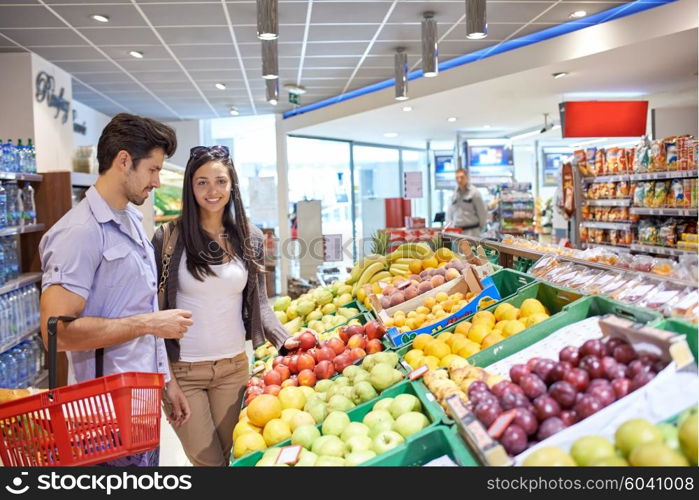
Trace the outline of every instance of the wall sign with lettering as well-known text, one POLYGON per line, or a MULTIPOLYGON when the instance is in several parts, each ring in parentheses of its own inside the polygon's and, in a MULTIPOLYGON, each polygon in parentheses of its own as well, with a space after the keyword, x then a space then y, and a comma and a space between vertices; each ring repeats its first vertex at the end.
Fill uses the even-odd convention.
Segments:
POLYGON ((42 71, 37 74, 35 85, 36 91, 35 97, 39 103, 46 101, 49 108, 56 108, 56 114, 53 118, 58 118, 62 111, 63 113, 61 123, 65 124, 68 119, 68 112, 70 108, 70 102, 64 98, 65 88, 61 88, 59 94, 53 93, 56 87, 55 78, 44 71, 42 71))

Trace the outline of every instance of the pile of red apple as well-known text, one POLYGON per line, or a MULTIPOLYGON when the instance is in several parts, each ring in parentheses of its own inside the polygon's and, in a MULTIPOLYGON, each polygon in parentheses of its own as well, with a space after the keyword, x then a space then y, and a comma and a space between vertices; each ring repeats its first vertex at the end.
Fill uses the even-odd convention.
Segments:
POLYGON ((308 330, 287 340, 284 345, 288 352, 285 356, 277 356, 273 361, 272 368, 260 377, 253 377, 248 381, 245 396, 245 407, 256 397, 261 394, 277 395, 282 388, 288 386, 303 386, 314 387, 318 380, 328 379, 341 372, 347 367, 362 359, 368 354, 373 354, 384 350, 380 339, 386 334, 386 328, 377 321, 371 321, 363 325, 353 325, 339 328, 339 337, 334 337, 319 343, 314 333, 308 330))
POLYGON ((558 362, 550 359, 532 358, 525 364, 514 364, 509 371, 511 381, 501 381, 490 388, 482 381, 473 382, 468 389, 469 402, 476 417, 488 430, 489 434, 498 440, 510 455, 517 455, 533 445, 593 414, 651 381, 666 365, 656 356, 647 354, 639 355, 631 345, 618 337, 605 340, 588 340, 580 348, 569 346, 560 350, 558 362))

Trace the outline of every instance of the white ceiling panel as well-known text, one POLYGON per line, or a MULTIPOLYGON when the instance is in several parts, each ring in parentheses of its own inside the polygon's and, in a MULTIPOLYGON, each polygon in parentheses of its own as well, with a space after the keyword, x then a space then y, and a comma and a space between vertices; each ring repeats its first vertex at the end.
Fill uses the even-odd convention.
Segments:
POLYGON ((215 44, 219 43, 230 44, 231 40, 230 34, 227 28, 223 27, 204 28, 188 27, 182 28, 157 28, 158 32, 165 42, 169 44, 215 44))
POLYGON ((392 2, 367 1, 363 2, 314 2, 312 22, 317 23, 343 22, 348 23, 380 23, 388 11, 392 2))
POLYGON ((128 71, 133 73, 155 71, 172 71, 181 72, 181 69, 173 59, 164 60, 137 59, 133 58, 130 60, 119 61, 119 64, 128 71))
MULTIPOLYGON (((560 24, 570 21, 569 15, 574 11, 585 10, 590 15, 598 13, 616 7, 619 3, 596 3, 578 2, 570 1, 572 2, 563 3, 555 6, 549 11, 541 17, 538 21, 560 24)), ((576 21, 578 22, 585 23, 585 17, 576 21)))
POLYGON ((133 50, 141 52, 144 54, 144 61, 152 60, 153 59, 160 60, 165 59, 169 60, 171 57, 166 50, 160 43, 144 45, 128 43, 128 40, 124 40, 124 45, 104 45, 99 47, 111 58, 118 61, 132 61, 135 59, 128 53, 133 50))
POLYGON ((372 39, 380 25, 378 24, 359 25, 345 24, 339 24, 337 25, 315 25, 310 28, 309 33, 309 41, 317 42, 342 40, 345 41, 363 41, 367 42, 372 39))
POLYGON ((24 6, 2 5, 5 4, 14 4, 13 0, 3 0, 0 4, 0 29, 5 28, 55 27, 59 28, 65 26, 61 21, 54 16, 51 12, 41 5, 28 5, 24 6))
MULTIPOLYGON (((82 47, 44 47, 32 48, 32 51, 44 58, 51 61, 103 61, 104 59, 100 52, 90 46, 86 46, 82 47)), ((3 37, 0 37, 0 41, 2 41, 3 37)))
POLYGON ((227 25, 221 2, 212 4, 183 4, 174 6, 171 4, 142 4, 141 8, 151 22, 155 27, 168 26, 225 26, 227 25))
MULTIPOLYGON (((113 27, 147 27, 146 23, 136 9, 130 3, 126 5, 114 5, 110 4, 100 5, 56 5, 52 7, 57 13, 73 26, 77 28, 90 27, 101 27, 107 29, 113 29, 113 27), (90 17, 95 14, 105 15, 109 17, 109 23, 105 24, 98 22, 90 17)), ((66 3, 76 3, 67 1, 66 3)), ((64 26, 62 22, 60 26, 64 26)))
POLYGON ((77 46, 86 46, 85 40, 68 28, 62 29, 18 29, 4 29, 0 30, 6 35, 17 42, 27 47, 40 46, 66 46, 70 45, 77 46))
POLYGON ((81 28, 79 31, 96 45, 111 45, 127 43, 131 43, 140 45, 145 44, 159 44, 158 40, 152 32, 150 28, 138 27, 128 27, 104 29, 100 27, 94 28, 81 28))

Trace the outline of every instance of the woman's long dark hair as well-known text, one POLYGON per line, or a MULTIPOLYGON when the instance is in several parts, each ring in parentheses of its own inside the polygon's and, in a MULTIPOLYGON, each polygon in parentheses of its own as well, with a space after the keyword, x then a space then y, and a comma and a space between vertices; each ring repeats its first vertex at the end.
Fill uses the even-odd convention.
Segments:
POLYGON ((203 281, 206 276, 216 276, 210 265, 222 263, 227 252, 208 236, 201 226, 199 216, 200 208, 195 198, 192 185, 194 176, 198 169, 207 163, 214 161, 222 164, 227 168, 231 183, 231 196, 224 209, 222 222, 229 243, 235 254, 243 260, 248 272, 248 282, 253 282, 256 273, 263 271, 256 261, 253 244, 250 238, 248 222, 240 193, 237 174, 228 152, 216 147, 191 155, 185 170, 183 192, 183 210, 180 219, 187 257, 187 269, 198 281, 203 281), (232 213, 231 204, 233 204, 234 213, 232 213))

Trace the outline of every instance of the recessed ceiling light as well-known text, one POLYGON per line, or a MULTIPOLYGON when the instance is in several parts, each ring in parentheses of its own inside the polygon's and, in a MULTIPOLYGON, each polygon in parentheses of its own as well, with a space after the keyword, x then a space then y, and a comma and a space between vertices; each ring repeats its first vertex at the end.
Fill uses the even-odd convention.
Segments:
POLYGON ((401 109, 405 112, 409 112, 412 111, 413 108, 410 106, 406 106, 401 109))
POLYGON ((135 58, 140 59, 142 59, 144 56, 143 52, 137 51, 129 51, 129 55, 130 55, 135 58))
POLYGON ((486 38, 487 37, 487 33, 479 32, 477 33, 472 33, 467 35, 467 39, 477 40, 486 38))
POLYGON ((484 125, 483 128, 485 129, 489 129, 492 127, 489 125, 484 125))
POLYGON ((220 82, 215 84, 215 87, 220 90, 224 90, 226 89, 226 85, 220 82))
POLYGON ((446 120, 449 122, 456 122, 457 120, 457 118, 455 117, 450 117, 446 120))
POLYGON ((91 16, 91 18, 99 22, 104 23, 108 23, 110 19, 109 16, 105 15, 97 14, 95 14, 91 16))
POLYGON ((233 116, 238 116, 240 113, 238 109, 234 106, 230 106, 229 111, 229 113, 233 116))
POLYGON ((556 79, 562 78, 568 75, 568 73, 566 72, 558 72, 551 75, 556 79))
POLYGON ((271 99, 268 101, 270 105, 276 106, 278 103, 277 99, 271 99))
POLYGON ((576 19, 582 18, 586 16, 587 16, 587 12, 584 10, 579 10, 572 12, 569 16, 569 18, 576 19))
POLYGON ((398 136, 398 134, 394 132, 389 132, 391 133, 384 133, 384 137, 391 138, 399 137, 398 136))

